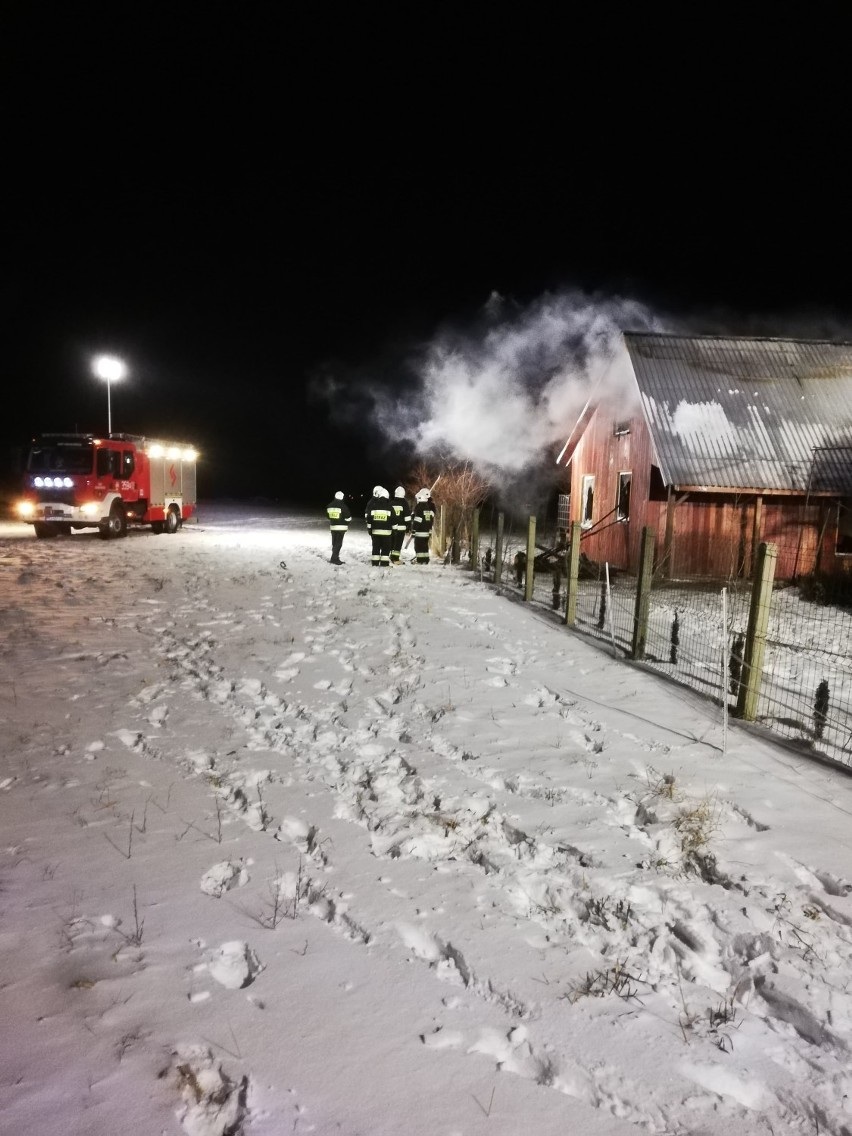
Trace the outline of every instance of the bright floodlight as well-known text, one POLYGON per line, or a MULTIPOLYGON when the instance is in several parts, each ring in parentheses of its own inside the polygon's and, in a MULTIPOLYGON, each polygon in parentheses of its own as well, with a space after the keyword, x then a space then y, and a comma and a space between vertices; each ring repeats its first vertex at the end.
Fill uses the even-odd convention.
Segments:
POLYGON ((92 365, 94 374, 107 382, 108 408, 108 436, 112 434, 111 425, 111 401, 110 396, 111 382, 124 378, 127 372, 126 364, 120 359, 114 356, 102 355, 95 358, 92 365))
POLYGON ((116 357, 107 355, 102 355, 95 358, 93 365, 94 373, 100 378, 110 381, 118 381, 125 377, 127 370, 126 364, 120 359, 116 357))

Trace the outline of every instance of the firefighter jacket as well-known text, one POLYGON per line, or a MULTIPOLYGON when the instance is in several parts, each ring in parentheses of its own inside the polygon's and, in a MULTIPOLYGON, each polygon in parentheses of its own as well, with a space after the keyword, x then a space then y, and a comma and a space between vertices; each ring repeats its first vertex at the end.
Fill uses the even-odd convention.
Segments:
POLYGON ((411 518, 408 503, 403 499, 395 498, 390 502, 393 515, 393 529, 398 532, 403 532, 407 531, 411 518))
POLYGON ((388 498, 372 497, 364 514, 368 530, 372 536, 391 536, 393 526, 393 514, 391 502, 388 498))
POLYGON ((411 531, 415 537, 427 537, 431 535, 435 514, 435 508, 431 499, 426 502, 417 502, 411 515, 411 531))
POLYGON ((331 531, 347 531, 349 523, 351 523, 351 513, 344 501, 337 499, 333 499, 326 508, 331 531))

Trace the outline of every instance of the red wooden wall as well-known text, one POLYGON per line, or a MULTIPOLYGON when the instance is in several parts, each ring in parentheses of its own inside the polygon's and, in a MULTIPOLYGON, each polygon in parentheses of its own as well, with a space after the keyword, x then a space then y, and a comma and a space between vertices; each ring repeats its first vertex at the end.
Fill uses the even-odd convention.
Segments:
MULTIPOLYGON (((600 407, 593 413, 571 456, 571 521, 580 521, 583 507, 583 475, 595 475, 593 527, 583 532, 581 549, 591 560, 633 572, 637 570, 642 528, 649 524, 657 530, 657 562, 663 557, 667 507, 658 473, 654 486, 656 499, 651 501, 653 454, 649 431, 639 410, 628 419, 624 408, 600 407), (620 472, 632 471, 630 514, 627 522, 616 522, 615 511, 620 472), (614 435, 615 424, 629 424, 629 433, 614 435)), ((729 495, 693 492, 675 508, 671 559, 667 574, 674 578, 749 576, 753 558, 755 495, 746 494, 729 495)), ((836 556, 836 505, 818 501, 806 505, 801 497, 763 496, 759 539, 778 545, 777 579, 812 573, 815 567, 827 575, 852 574, 852 556, 836 556), (820 531, 823 535, 821 553, 816 557, 820 531)))

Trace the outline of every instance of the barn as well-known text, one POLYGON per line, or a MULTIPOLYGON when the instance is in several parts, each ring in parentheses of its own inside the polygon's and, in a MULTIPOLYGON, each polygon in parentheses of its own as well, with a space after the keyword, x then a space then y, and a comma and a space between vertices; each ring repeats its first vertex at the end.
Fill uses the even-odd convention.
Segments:
POLYGON ((763 540, 778 545, 777 577, 791 580, 805 575, 852 576, 852 343, 768 338, 686 336, 624 332, 619 351, 598 381, 557 460, 570 468, 571 493, 570 520, 581 525, 582 551, 592 560, 632 572, 638 567, 642 527, 651 525, 657 532, 656 570, 671 578, 728 578, 750 574, 758 544, 763 540))

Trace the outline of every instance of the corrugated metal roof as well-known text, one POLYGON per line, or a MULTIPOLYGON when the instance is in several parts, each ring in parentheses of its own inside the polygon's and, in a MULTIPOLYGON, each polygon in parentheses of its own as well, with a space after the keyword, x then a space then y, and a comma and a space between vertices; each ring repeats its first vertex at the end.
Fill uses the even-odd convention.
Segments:
POLYGON ((665 484, 729 489, 852 494, 852 343, 752 338, 690 337, 624 332, 624 341, 633 368, 665 484))

